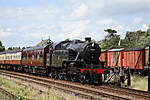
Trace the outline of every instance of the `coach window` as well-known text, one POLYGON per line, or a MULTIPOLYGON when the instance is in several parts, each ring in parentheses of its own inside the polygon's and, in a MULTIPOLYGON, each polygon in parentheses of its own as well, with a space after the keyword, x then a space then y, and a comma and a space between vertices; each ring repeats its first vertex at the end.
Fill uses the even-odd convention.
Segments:
POLYGON ((15 59, 19 60, 17 59, 19 59, 19 54, 18 56, 17 54, 15 59))
POLYGON ((39 60, 39 51, 37 54, 37 60, 39 60))
POLYGON ((10 55, 9 53, 8 60, 10 60, 10 55))
POLYGON ((13 53, 12 57, 13 61, 15 59, 15 55, 13 53))
POLYGON ((18 59, 18 55, 15 55, 15 59, 18 59))
POLYGON ((32 60, 34 60, 34 52, 32 55, 32 60))
POLYGON ((20 56, 18 54, 16 59, 19 60, 20 58, 20 56))
POLYGON ((41 60, 42 57, 42 51, 39 52, 40 58, 41 60))

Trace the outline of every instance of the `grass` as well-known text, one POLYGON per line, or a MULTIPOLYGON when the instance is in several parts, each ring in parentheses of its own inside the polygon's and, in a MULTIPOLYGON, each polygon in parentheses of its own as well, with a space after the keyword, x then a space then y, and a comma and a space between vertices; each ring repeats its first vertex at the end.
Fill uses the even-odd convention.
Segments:
POLYGON ((52 88, 47 92, 42 92, 39 90, 34 89, 30 86, 28 86, 22 85, 7 79, 3 78, 0 77, 0 87, 1 87, 9 91, 19 97, 20 99, 17 100, 22 100, 23 97, 26 98, 34 100, 76 100, 77 98, 72 94, 67 94, 58 90, 54 89, 56 88, 52 88))
POLYGON ((148 85, 148 77, 147 76, 145 77, 140 76, 136 75, 132 75, 131 78, 131 84, 130 88, 141 90, 147 91, 148 85))
POLYGON ((7 95, 4 93, 2 93, 4 92, 0 90, 0 100, 11 100, 13 98, 11 96, 7 95))
MULTIPOLYGON (((22 85, 10 80, 3 78, 0 77, 0 87, 1 87, 11 92, 21 98, 17 100, 22 100, 23 96, 24 98, 28 98, 34 100, 76 100, 79 99, 77 100, 81 99, 76 97, 72 94, 67 94, 61 91, 54 89, 56 88, 52 88, 47 92, 42 92, 39 90, 35 89, 30 86, 28 86, 22 85)), ((137 89, 147 91, 148 83, 148 78, 147 76, 145 77, 140 76, 136 75, 132 75, 131 78, 131 86, 129 88, 137 89)))
POLYGON ((33 96, 34 96, 40 91, 32 89, 29 85, 29 87, 27 86, 18 84, 12 81, 8 80, 4 78, 0 78, 0 86, 7 90, 11 92, 17 96, 21 98, 21 97, 30 98, 33 96))

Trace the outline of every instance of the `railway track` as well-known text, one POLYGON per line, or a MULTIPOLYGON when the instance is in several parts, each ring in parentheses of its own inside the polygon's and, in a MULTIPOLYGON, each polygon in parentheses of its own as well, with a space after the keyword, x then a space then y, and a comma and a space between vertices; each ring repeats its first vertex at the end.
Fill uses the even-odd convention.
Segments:
POLYGON ((86 84, 87 85, 83 85, 79 83, 67 81, 61 80, 55 80, 50 78, 38 76, 34 76, 32 75, 19 73, 15 72, 11 72, 2 70, 0 70, 0 74, 3 75, 19 79, 30 82, 33 82, 37 84, 42 85, 49 88, 53 87, 64 91, 66 92, 73 93, 78 96, 90 99, 105 100, 107 99, 112 100, 150 100, 150 94, 147 92, 136 90, 129 89, 125 88, 119 88, 107 86, 93 86, 86 84))
POLYGON ((100 87, 105 88, 111 88, 112 90, 119 91, 121 93, 128 93, 126 94, 131 93, 129 94, 135 96, 133 95, 138 96, 139 96, 140 99, 140 97, 143 98, 143 96, 146 97, 150 98, 148 97, 150 97, 150 93, 146 91, 138 90, 133 89, 129 88, 118 87, 114 86, 105 85, 100 87))

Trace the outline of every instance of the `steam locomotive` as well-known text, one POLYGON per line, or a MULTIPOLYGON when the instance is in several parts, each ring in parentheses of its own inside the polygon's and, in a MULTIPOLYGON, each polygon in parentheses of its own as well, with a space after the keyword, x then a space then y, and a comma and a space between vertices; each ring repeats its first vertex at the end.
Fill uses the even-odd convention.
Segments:
POLYGON ((91 42, 91 38, 85 38, 85 41, 76 40, 70 41, 63 41, 57 44, 54 44, 51 52, 49 53, 50 59, 52 59, 49 65, 47 65, 51 67, 50 72, 50 76, 55 78, 57 77, 60 79, 62 79, 74 81, 79 81, 82 83, 86 82, 90 82, 92 83, 96 81, 99 83, 101 83, 102 79, 102 74, 104 70, 104 64, 98 60, 101 53, 101 49, 98 44, 94 43, 91 42), (62 70, 57 70, 58 68, 62 70))
POLYGON ((78 40, 66 41, 62 41, 58 43, 54 43, 50 42, 47 44, 40 46, 31 47, 21 50, 13 51, 9 51, 0 53, 0 68, 3 69, 12 70, 29 73, 46 75, 52 78, 59 79, 61 79, 73 81, 78 81, 82 83, 92 83, 90 84, 96 83, 101 84, 102 82, 102 74, 105 73, 105 79, 109 77, 106 77, 111 75, 107 75, 112 71, 107 70, 109 69, 104 69, 104 63, 99 60, 99 57, 101 53, 101 49, 98 44, 91 42, 91 38, 86 37, 88 38, 85 38, 85 41, 78 40))

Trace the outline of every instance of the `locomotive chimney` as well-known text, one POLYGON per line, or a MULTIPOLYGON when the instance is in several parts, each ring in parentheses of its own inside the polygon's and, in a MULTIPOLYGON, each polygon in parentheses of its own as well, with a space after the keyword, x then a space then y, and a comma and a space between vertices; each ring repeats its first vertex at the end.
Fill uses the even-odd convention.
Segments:
POLYGON ((85 37, 85 41, 90 42, 91 42, 91 37, 85 37))

